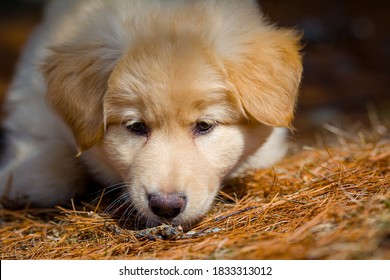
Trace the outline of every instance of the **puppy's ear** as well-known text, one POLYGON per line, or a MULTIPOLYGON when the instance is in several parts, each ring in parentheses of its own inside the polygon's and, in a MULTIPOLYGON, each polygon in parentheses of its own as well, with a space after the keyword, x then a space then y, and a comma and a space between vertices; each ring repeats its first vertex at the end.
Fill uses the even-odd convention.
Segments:
POLYGON ((233 56, 224 60, 228 78, 235 88, 242 106, 248 117, 255 120, 271 126, 290 127, 298 94, 298 90, 301 78, 302 66, 300 52, 300 36, 291 30, 277 29, 270 27, 265 30, 259 31, 248 39, 243 46, 241 54, 235 57, 233 56))
POLYGON ((55 110, 65 121, 73 131, 80 152, 89 148, 98 142, 104 133, 103 120, 103 98, 107 88, 107 82, 117 57, 105 47, 87 45, 78 47, 66 46, 53 48, 52 53, 44 62, 42 66, 47 85, 47 98, 49 103, 55 110))

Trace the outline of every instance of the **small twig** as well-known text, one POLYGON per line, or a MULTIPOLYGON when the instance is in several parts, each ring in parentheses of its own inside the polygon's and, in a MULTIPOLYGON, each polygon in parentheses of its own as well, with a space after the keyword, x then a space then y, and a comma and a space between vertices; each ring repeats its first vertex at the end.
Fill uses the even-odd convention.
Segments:
POLYGON ((95 208, 94 213, 97 213, 97 211, 99 207, 104 195, 105 190, 104 188, 97 204, 95 208))
POLYGON ((76 211, 77 213, 76 209, 73 198, 72 197, 71 202, 72 208, 74 213, 77 215, 77 214, 76 211))
POLYGON ((226 219, 231 217, 242 213, 245 212, 249 211, 253 209, 259 208, 261 206, 251 206, 243 209, 238 210, 229 214, 221 216, 214 218, 214 222, 218 222, 226 219))

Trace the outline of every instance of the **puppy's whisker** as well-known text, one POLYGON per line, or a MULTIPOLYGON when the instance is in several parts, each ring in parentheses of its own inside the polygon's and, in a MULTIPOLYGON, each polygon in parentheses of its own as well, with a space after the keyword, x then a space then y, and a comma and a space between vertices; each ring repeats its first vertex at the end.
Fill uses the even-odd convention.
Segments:
POLYGON ((115 191, 126 187, 127 186, 123 183, 119 183, 111 186, 109 186, 101 190, 95 192, 90 195, 97 196, 89 203, 93 204, 101 200, 101 197, 105 195, 106 196, 110 193, 114 192, 115 191))
POLYGON ((124 217, 126 218, 123 224, 123 227, 127 227, 127 224, 130 219, 131 218, 132 218, 135 211, 135 209, 133 205, 131 204, 130 203, 122 215, 119 221, 122 222, 124 217))
POLYGON ((224 204, 229 204, 229 203, 225 198, 221 196, 217 196, 214 200, 213 204, 219 203, 224 204))
POLYGON ((136 220, 137 221, 136 226, 137 228, 141 228, 143 226, 150 227, 152 227, 156 225, 155 221, 147 217, 145 213, 146 213, 146 209, 144 208, 143 208, 139 210, 141 211, 137 211, 136 220), (142 225, 141 224, 142 222, 142 225))
POLYGON ((120 221, 123 220, 124 217, 128 217, 130 215, 135 211, 135 207, 134 206, 129 199, 126 199, 122 204, 122 206, 127 205, 126 209, 122 212, 121 217, 119 219, 120 221))
POLYGON ((128 198, 128 194, 126 193, 124 193, 121 195, 112 202, 109 205, 104 211, 104 212, 109 214, 114 215, 119 211, 121 205, 125 204, 123 203, 129 200, 128 198), (115 206, 116 208, 113 212, 112 210, 115 206))
POLYGON ((141 214, 137 212, 136 215, 135 220, 136 218, 135 223, 136 228, 139 228, 137 229, 141 228, 141 222, 144 222, 144 220, 142 220, 142 216, 141 214))

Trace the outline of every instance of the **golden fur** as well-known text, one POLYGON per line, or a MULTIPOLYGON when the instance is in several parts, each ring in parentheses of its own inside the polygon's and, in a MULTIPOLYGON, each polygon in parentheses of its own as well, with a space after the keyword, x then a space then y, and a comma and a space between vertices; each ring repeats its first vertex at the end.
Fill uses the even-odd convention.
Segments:
POLYGON ((176 224, 187 224, 195 221, 206 212, 224 179, 246 169, 266 167, 279 159, 286 147, 282 142, 283 135, 272 127, 291 127, 302 70, 299 37, 293 30, 280 29, 266 23, 253 1, 173 1, 86 1, 78 5, 76 0, 66 8, 51 8, 65 14, 62 25, 69 34, 46 42, 49 49, 39 62, 47 88, 47 101, 71 129, 81 159, 104 184, 122 183, 131 205, 152 225, 167 221, 176 224), (152 197, 157 197, 158 207, 180 204, 180 213, 172 218, 160 217, 152 209, 152 197), (66 20, 66 9, 73 11, 76 22, 86 23, 74 32, 71 22, 66 20), (145 125, 145 131, 135 133, 128 130, 135 124, 145 125), (199 132, 198 126, 210 126, 211 130, 199 132))

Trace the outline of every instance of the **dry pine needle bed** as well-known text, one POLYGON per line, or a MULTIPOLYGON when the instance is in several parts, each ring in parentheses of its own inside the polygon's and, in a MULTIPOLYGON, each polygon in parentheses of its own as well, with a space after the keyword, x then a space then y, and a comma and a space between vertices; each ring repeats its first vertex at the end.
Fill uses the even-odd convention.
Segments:
POLYGON ((138 231, 122 227, 117 221, 104 214, 100 207, 96 210, 77 207, 73 208, 14 210, 0 209, 1 259, 390 259, 390 182, 389 174, 390 152, 390 140, 386 133, 381 136, 356 134, 352 136, 357 140, 347 140, 338 134, 338 143, 321 148, 302 147, 272 169, 256 171, 224 188, 208 215, 198 224, 188 230, 167 225, 138 231))

